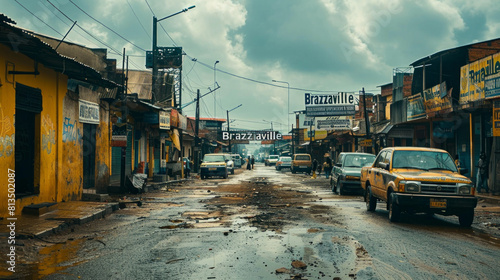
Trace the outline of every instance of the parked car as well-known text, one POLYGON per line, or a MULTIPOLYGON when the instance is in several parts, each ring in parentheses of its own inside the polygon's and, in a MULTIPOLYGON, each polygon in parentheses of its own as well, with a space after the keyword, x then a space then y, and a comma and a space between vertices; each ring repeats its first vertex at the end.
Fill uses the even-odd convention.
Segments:
POLYGON ((394 147, 381 150, 371 166, 361 168, 361 185, 364 190, 366 206, 368 211, 375 211, 378 199, 384 201, 389 212, 389 218, 391 222, 398 222, 401 212, 438 214, 447 215, 457 215, 461 226, 470 227, 474 218, 474 209, 477 205, 474 185, 470 179, 460 174, 450 154, 442 149, 407 147, 394 147))
POLYGON ((230 154, 224 154, 225 160, 225 161, 227 165, 228 172, 231 172, 229 173, 234 174, 234 169, 235 167, 234 162, 230 154))
POLYGON ((292 158, 288 156, 281 156, 283 157, 279 157, 278 161, 276 163, 276 167, 275 165, 276 170, 281 171, 279 170, 286 169, 291 169, 291 164, 292 158))
POLYGON ((294 175, 296 172, 300 172, 311 173, 312 163, 311 156, 308 154, 294 154, 292 158, 291 169, 291 171, 294 175))
POLYGON ((344 153, 340 153, 332 169, 330 180, 331 189, 335 193, 338 191, 340 195, 344 195, 347 192, 362 192, 360 181, 360 175, 362 167, 371 165, 375 159, 375 155, 371 154, 363 153, 353 153, 348 152, 344 153))
POLYGON ((265 161, 265 166, 269 166, 276 165, 277 160, 278 162, 279 155, 270 155, 265 161))
POLYGON ((229 173, 226 160, 228 158, 224 154, 220 153, 213 154, 206 154, 204 155, 202 163, 200 167, 200 175, 201 179, 205 179, 209 177, 217 176, 225 178, 228 178, 228 173, 229 173))
POLYGON ((234 163, 234 167, 237 168, 241 168, 242 166, 242 159, 240 155, 238 154, 231 154, 231 157, 234 163))

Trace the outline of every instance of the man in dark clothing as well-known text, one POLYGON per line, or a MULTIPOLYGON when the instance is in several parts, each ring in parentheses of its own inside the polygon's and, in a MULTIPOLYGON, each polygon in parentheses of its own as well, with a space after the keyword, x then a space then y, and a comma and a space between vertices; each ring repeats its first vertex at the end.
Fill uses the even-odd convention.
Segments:
POLYGON ((484 188, 486 192, 489 192, 489 189, 487 185, 488 169, 488 164, 486 160, 486 156, 484 152, 481 152, 480 157, 478 163, 477 183, 477 187, 476 188, 478 193, 480 193, 482 188, 484 188))
POLYGON ((247 170, 251 170, 252 169, 251 164, 251 158, 252 157, 248 156, 247 161, 247 170))
POLYGON ((327 156, 324 163, 324 169, 327 180, 329 178, 332 168, 332 161, 330 157, 328 156, 327 156))
POLYGON ((312 162, 312 179, 316 179, 316 171, 318 167, 318 163, 316 159, 315 158, 312 162))
POLYGON ((254 169, 254 165, 255 161, 254 157, 252 154, 251 161, 251 169, 254 169))

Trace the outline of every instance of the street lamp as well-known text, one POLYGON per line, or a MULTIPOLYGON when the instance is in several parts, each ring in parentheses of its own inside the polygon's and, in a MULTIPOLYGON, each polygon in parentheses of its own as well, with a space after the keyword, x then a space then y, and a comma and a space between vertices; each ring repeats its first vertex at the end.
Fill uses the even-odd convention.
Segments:
MULTIPOLYGON (((281 83, 285 83, 287 84, 288 92, 288 96, 287 101, 288 105, 287 110, 287 132, 290 126, 289 125, 289 113, 290 115, 289 108, 289 94, 290 86, 288 82, 284 81, 272 80, 272 82, 281 83)), ((287 133, 288 135, 288 132, 287 133)))
MULTIPOLYGON (((219 60, 215 61, 213 69, 214 69, 214 90, 216 87, 216 65, 220 62, 218 61, 219 60)), ((216 94, 214 91, 214 118, 216 118, 216 94)))
MULTIPOLYGON (((158 20, 155 15, 154 17, 153 15, 153 28, 152 49, 152 59, 153 63, 152 68, 152 95, 151 97, 154 104, 155 99, 155 95, 157 92, 156 85, 156 81, 158 73, 157 58, 157 48, 158 50, 157 43, 157 23, 161 21, 187 11, 193 8, 195 8, 195 6, 193 5, 178 12, 165 17, 158 20)), ((175 101, 175 97, 173 96, 173 97, 175 101)))
POLYGON ((242 104, 239 105, 234 108, 230 110, 227 110, 227 125, 229 140, 228 138, 229 143, 228 141, 229 147, 229 152, 230 154, 232 150, 231 146, 231 142, 230 127, 229 116, 229 112, 230 112, 242 106, 242 104))

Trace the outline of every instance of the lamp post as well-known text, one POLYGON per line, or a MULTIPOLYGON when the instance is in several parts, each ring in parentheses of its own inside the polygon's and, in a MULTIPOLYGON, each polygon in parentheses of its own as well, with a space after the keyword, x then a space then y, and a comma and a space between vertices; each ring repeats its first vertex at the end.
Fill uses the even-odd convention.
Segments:
MULTIPOLYGON (((214 69, 214 90, 216 87, 216 65, 220 62, 218 61, 219 60, 215 61, 213 69, 214 69)), ((216 94, 214 91, 214 118, 216 118, 216 94)))
MULTIPOLYGON (((290 86, 288 82, 284 81, 272 80, 272 82, 279 83, 286 83, 287 85, 288 92, 287 103, 288 103, 287 110, 287 130, 288 130, 290 126, 289 123, 289 113, 290 115, 289 106, 289 94, 290 86)), ((287 133, 288 135, 288 132, 287 133)))
POLYGON ((156 16, 153 16, 153 28, 152 49, 152 59, 153 63, 152 68, 152 95, 151 97, 152 99, 153 104, 155 100, 155 95, 157 92, 156 85, 156 81, 158 73, 157 58, 157 23, 161 21, 187 11, 193 8, 195 8, 195 6, 193 5, 178 12, 162 18, 157 20, 156 16))
POLYGON ((229 146, 229 153, 233 152, 232 151, 231 144, 230 125, 229 118, 229 112, 230 112, 242 106, 242 104, 239 105, 234 108, 230 110, 227 110, 227 126, 229 138, 228 140, 229 146))

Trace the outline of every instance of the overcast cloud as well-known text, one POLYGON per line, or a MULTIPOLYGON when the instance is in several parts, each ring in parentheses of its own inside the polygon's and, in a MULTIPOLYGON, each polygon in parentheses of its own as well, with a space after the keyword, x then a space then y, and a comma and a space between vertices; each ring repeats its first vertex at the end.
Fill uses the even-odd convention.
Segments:
MULTIPOLYGON (((273 121, 275 129, 285 129, 287 122, 287 83, 273 83, 272 79, 288 82, 290 86, 290 111, 304 110, 304 93, 314 91, 359 91, 363 87, 368 91, 376 93, 380 91, 377 86, 392 82, 392 69, 407 66, 415 60, 442 50, 476 42, 500 37, 500 6, 496 0, 467 1, 463 0, 425 0, 421 1, 375 0, 348 1, 344 0, 169 0, 71 0, 80 8, 139 47, 135 47, 86 15, 68 0, 49 0, 53 5, 109 46, 120 52, 125 48, 132 61, 130 68, 144 69, 145 55, 143 50, 152 50, 152 13, 148 4, 159 19, 193 5, 197 7, 161 22, 168 35, 158 25, 158 46, 181 46, 186 54, 183 65, 183 104, 193 100, 197 89, 204 93, 214 86, 214 76, 221 88, 216 93, 216 117, 226 118, 226 111, 242 104, 244 105, 230 113, 230 118, 235 120, 230 127, 256 129, 270 128, 270 124, 262 120, 273 121), (213 65, 218 60, 217 71, 214 75, 213 65)), ((63 37, 30 14, 18 2, 60 33, 65 34, 72 23, 46 0, 0 0, 0 11, 17 22, 17 26, 59 38, 63 37)), ((90 47, 107 48, 76 27, 68 37, 69 41, 90 47)), ((205 96, 201 108, 201 117, 214 117, 214 94, 205 96)), ((121 57, 108 47, 108 58, 116 58, 121 66, 121 57)), ((194 117, 194 104, 183 109, 185 114, 194 117)))

